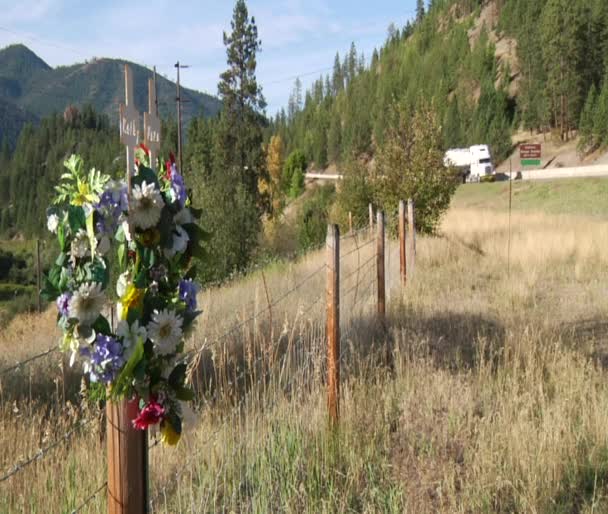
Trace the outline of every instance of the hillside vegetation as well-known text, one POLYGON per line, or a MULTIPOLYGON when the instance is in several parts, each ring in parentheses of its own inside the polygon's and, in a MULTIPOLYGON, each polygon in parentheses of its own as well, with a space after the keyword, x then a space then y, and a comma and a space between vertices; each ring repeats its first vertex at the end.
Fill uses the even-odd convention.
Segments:
MULTIPOLYGON (((108 115, 112 123, 118 119, 118 104, 124 100, 123 64, 129 64, 133 73, 135 107, 141 112, 148 111, 148 78, 152 77, 152 71, 142 66, 117 59, 95 58, 84 63, 52 68, 24 45, 13 45, 0 50, 0 110, 5 102, 15 107, 11 110, 6 110, 7 117, 0 117, 0 142, 4 138, 13 146, 19 131, 27 121, 39 119, 57 113, 63 113, 68 106, 73 105, 80 109, 89 103, 97 111, 108 115)), ((195 116, 214 116, 220 110, 220 102, 213 96, 182 87, 183 117, 186 122, 195 116)), ((175 117, 175 84, 162 76, 157 75, 157 97, 159 101, 159 113, 164 118, 175 117)))
POLYGON ((580 151, 586 151, 608 144, 608 81, 606 77, 606 59, 608 44, 608 3, 602 0, 433 0, 427 13, 419 2, 417 19, 404 27, 390 26, 386 43, 370 56, 359 54, 354 44, 342 59, 337 53, 332 74, 320 77, 306 93, 297 81, 287 110, 281 110, 273 121, 272 131, 281 136, 288 150, 299 148, 319 167, 342 162, 353 155, 369 159, 383 142, 387 117, 394 103, 401 103, 411 110, 416 109, 421 99, 432 102, 443 124, 443 148, 483 143, 490 144, 496 161, 506 157, 511 147, 511 132, 518 127, 538 131, 553 131, 556 138, 567 139, 580 127, 587 136, 580 151))

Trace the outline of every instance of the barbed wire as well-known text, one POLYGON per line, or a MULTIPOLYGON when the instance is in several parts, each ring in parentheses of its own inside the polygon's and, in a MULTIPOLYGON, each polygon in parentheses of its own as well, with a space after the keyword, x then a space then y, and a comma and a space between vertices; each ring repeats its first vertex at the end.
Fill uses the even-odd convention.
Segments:
POLYGON ((103 490, 107 488, 107 481, 103 481, 105 482, 90 495, 77 507, 71 511, 71 514, 76 514, 80 511, 92 501, 94 500, 99 493, 103 490))
POLYGON ((20 368, 34 361, 58 351, 58 347, 52 347, 42 352, 17 363, 0 371, 0 377, 4 375, 20 368))
MULTIPOLYGON (((236 324, 218 337, 214 338, 211 344, 216 344, 237 330, 241 328, 258 317, 264 314, 274 307, 275 307, 286 298, 301 287, 315 276, 326 268, 326 264, 324 264, 308 275, 289 290, 277 298, 261 310, 243 321, 236 324)), ((198 354, 209 348, 209 344, 205 344, 198 349, 188 352, 187 356, 193 356, 198 354)))
POLYGON ((354 275, 359 272, 365 269, 365 267, 369 265, 368 264, 376 259, 376 254, 374 254, 356 268, 344 276, 340 276, 340 283, 345 282, 354 275))
POLYGON ((78 422, 67 432, 62 436, 51 444, 38 450, 34 455, 14 465, 5 472, 0 478, 0 483, 4 482, 24 469, 34 462, 42 459, 51 451, 56 448, 65 441, 69 440, 76 432, 80 428, 91 422, 87 419, 78 422))
POLYGON ((368 241, 359 246, 357 246, 348 252, 344 254, 340 255, 340 262, 344 260, 347 257, 353 254, 362 250, 362 249, 375 242, 375 238, 370 238, 368 241))

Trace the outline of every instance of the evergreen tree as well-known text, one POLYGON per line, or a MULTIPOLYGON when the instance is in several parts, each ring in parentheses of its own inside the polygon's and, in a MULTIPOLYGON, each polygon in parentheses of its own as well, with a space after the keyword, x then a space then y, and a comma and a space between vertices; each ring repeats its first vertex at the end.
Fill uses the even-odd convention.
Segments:
POLYGON ((203 222, 211 233, 208 259, 201 280, 221 280, 231 273, 245 268, 250 262, 257 244, 261 223, 260 218, 262 211, 271 209, 266 197, 260 194, 258 184, 260 180, 268 180, 262 143, 263 139, 265 101, 256 78, 256 56, 261 48, 254 17, 249 18, 245 0, 237 0, 234 8, 230 34, 224 33, 224 43, 226 47, 228 69, 221 74, 218 90, 223 103, 223 109, 213 133, 213 168, 211 174, 203 183, 197 196, 206 212, 203 222))
POLYGON ((417 0, 416 7, 416 22, 418 23, 422 22, 423 18, 424 18, 425 14, 424 0, 417 0))
POLYGON ((607 73, 599 95, 597 100, 597 104, 593 118, 593 143, 598 146, 600 146, 608 144, 608 73, 607 73))
POLYGON ((543 11, 541 30, 544 64, 547 75, 548 88, 550 92, 551 111, 553 116, 554 123, 559 129, 562 140, 568 139, 570 130, 574 127, 573 119, 578 121, 582 102, 583 86, 581 69, 583 62, 584 39, 583 34, 584 27, 582 14, 579 3, 571 0, 548 0, 543 11))
POLYGON ((592 85, 583 109, 579 125, 579 135, 580 137, 578 145, 578 150, 580 154, 585 154, 589 148, 594 146, 593 131, 594 133, 594 112, 596 111, 597 95, 597 91, 595 85, 592 85))
POLYGON ((332 80, 333 95, 336 96, 344 89, 344 77, 340 59, 339 53, 336 53, 333 69, 332 80))

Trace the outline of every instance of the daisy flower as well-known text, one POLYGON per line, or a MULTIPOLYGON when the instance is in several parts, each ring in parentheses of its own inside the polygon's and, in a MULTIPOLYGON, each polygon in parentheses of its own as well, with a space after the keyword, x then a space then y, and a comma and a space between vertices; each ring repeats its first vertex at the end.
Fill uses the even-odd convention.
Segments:
POLYGON ((59 217, 55 214, 51 214, 47 219, 47 229, 52 233, 56 233, 59 223, 59 217))
POLYGON ((176 348, 182 337, 182 327, 183 319, 174 312, 165 309, 159 312, 155 310, 152 316, 152 320, 148 325, 148 337, 153 342, 156 353, 160 355, 168 355, 175 352, 176 348))
POLYGON ((71 257, 71 262, 75 264, 76 259, 80 259, 84 258, 90 254, 90 241, 87 234, 85 230, 79 229, 71 243, 70 253, 71 257))
POLYGON ((81 285, 77 291, 73 295, 69 302, 68 313, 70 318, 78 319, 81 324, 89 325, 97 319, 103 307, 105 300, 104 294, 101 290, 101 283, 86 283, 81 285))
POLYGON ((161 213, 164 203, 160 192, 154 184, 148 184, 144 181, 141 186, 137 185, 133 188, 130 209, 130 214, 133 225, 143 230, 150 228, 156 225, 160 219, 161 213))

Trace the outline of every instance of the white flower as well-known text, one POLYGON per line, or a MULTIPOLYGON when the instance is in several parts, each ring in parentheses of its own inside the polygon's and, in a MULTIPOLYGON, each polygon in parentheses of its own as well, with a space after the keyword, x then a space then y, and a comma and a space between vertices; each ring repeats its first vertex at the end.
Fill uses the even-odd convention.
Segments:
POLYGON ((77 319, 84 325, 88 325, 94 322, 98 317, 104 304, 105 300, 104 294, 101 290, 101 283, 87 283, 82 285, 74 294, 70 300, 68 310, 69 317, 77 319))
POLYGON ((55 214, 51 214, 47 219, 47 226, 48 230, 52 233, 56 233, 59 223, 59 217, 55 214))
POLYGON ((152 320, 148 325, 148 337, 153 342, 156 353, 160 355, 167 355, 175 352, 176 348, 182 337, 182 325, 183 321, 181 317, 175 314, 175 312, 164 309, 160 312, 155 310, 152 316, 152 320))
POLYGON ((72 240, 70 252, 71 256, 71 262, 75 264, 76 259, 80 259, 85 257, 90 254, 90 241, 86 232, 81 228, 76 234, 74 239, 72 240))
POLYGON ((125 295, 126 291, 129 281, 129 272, 127 271, 119 275, 116 286, 116 292, 118 297, 121 298, 125 295))
POLYGON ((194 220, 189 208, 182 208, 174 217, 174 222, 178 225, 182 225, 186 224, 193 223, 194 220))
POLYGON ((130 209, 130 214, 133 225, 143 230, 150 228, 156 225, 160 219, 161 213, 164 203, 160 192, 154 184, 148 184, 144 181, 141 186, 137 185, 133 188, 130 209))
POLYGON ((130 234, 129 224, 127 220, 122 220, 121 225, 125 238, 128 242, 132 242, 131 232, 130 234))
POLYGON ((173 233, 172 247, 168 249, 165 249, 165 255, 170 258, 171 257, 178 253, 182 253, 186 251, 189 239, 189 237, 187 233, 181 226, 177 225, 174 230, 173 233))
POLYGON ((96 247, 97 252, 101 255, 105 255, 110 249, 110 241, 108 236, 105 235, 101 237, 101 238, 98 242, 97 249, 96 247))
POLYGON ((127 360, 129 359, 137 343, 140 339, 145 342, 147 338, 147 332, 145 327, 140 326, 137 320, 130 326, 126 320, 121 320, 117 327, 116 333, 118 337, 122 338, 123 346, 123 357, 127 360))

